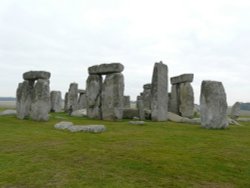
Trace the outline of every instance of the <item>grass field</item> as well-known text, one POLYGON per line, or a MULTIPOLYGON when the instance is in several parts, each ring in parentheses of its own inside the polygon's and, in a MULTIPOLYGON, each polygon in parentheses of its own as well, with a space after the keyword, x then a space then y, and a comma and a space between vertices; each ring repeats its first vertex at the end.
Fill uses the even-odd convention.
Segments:
POLYGON ((101 121, 69 117, 61 112, 52 115, 49 122, 36 122, 29 120, 19 120, 12 116, 0 117, 0 187, 20 187, 27 188, 32 187, 36 188, 43 187, 98 187, 102 188, 157 187, 240 187, 250 187, 250 123, 243 123, 245 126, 235 126, 225 130, 205 130, 196 125, 181 124, 168 122, 159 123, 148 122, 142 126, 130 125, 127 121, 117 122, 101 121), (107 131, 101 134, 75 133, 54 129, 54 124, 63 120, 71 121, 77 124, 103 124, 107 127, 107 131))

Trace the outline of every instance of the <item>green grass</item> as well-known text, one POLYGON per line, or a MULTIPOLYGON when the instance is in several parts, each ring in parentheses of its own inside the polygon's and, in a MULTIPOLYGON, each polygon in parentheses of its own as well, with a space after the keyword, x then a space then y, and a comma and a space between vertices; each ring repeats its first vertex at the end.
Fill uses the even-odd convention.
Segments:
POLYGON ((129 188, 136 187, 239 187, 250 187, 250 123, 241 123, 246 126, 234 126, 224 130, 209 130, 203 129, 196 125, 181 124, 168 122, 147 122, 145 126, 131 125, 125 120, 121 122, 111 122, 69 117, 62 113, 52 114, 49 122, 36 122, 29 120, 19 120, 12 116, 0 117, 0 187, 71 187, 129 188), (63 120, 71 121, 77 124, 103 124, 107 127, 107 131, 101 134, 75 133, 54 129, 54 124, 63 120))

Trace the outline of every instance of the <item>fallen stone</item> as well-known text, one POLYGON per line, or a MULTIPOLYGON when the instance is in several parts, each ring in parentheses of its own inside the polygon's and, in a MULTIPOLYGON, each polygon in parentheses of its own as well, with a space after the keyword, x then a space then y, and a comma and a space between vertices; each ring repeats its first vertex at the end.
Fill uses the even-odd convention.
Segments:
POLYGON ((67 129, 72 132, 81 132, 96 133, 101 133, 105 131, 106 131, 106 127, 103 125, 74 125, 67 128, 67 129))
POLYGON ((194 75, 192 74, 182 74, 182 75, 174 77, 171 78, 171 84, 175 84, 188 82, 192 82, 193 80, 194 75))
POLYGON ((124 70, 124 66, 120 63, 109 63, 111 64, 106 64, 96 65, 88 68, 88 71, 90 75, 95 74, 93 75, 98 74, 107 74, 120 73, 124 70))
POLYGON ((33 80, 44 79, 48 80, 49 79, 51 75, 50 72, 42 71, 30 71, 23 74, 23 79, 26 80, 33 80))
POLYGON ((226 94, 222 83, 221 82, 213 81, 203 81, 201 86, 200 103, 201 127, 207 128, 220 129, 225 128, 228 126, 227 115, 227 107, 228 109, 226 98, 226 94))
POLYGON ((5 110, 1 112, 0 111, 0 116, 11 115, 16 115, 17 114, 16 110, 6 109, 8 110, 5 110))
POLYGON ((250 118, 238 118, 237 121, 246 122, 250 122, 250 118))
POLYGON ((231 125, 236 125, 240 126, 240 124, 235 120, 228 117, 227 120, 228 120, 228 124, 231 125))
POLYGON ((138 125, 144 125, 146 123, 143 121, 129 121, 129 124, 138 125))
POLYGON ((73 123, 71 122, 61 121, 63 122, 60 122, 54 125, 55 128, 58 129, 67 129, 72 126, 73 126, 73 123))
POLYGON ((170 112, 168 112, 168 120, 175 122, 179 122, 179 123, 184 121, 182 119, 184 118, 174 113, 170 112))
POLYGON ((87 116, 87 110, 85 109, 78 109, 80 110, 73 111, 71 114, 71 116, 76 117, 83 117, 87 116))

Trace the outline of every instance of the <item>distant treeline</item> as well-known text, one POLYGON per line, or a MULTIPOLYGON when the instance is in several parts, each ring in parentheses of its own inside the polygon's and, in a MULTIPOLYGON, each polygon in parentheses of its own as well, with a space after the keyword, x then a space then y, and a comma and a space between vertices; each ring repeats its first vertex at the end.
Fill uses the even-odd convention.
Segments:
POLYGON ((240 108, 242 109, 240 110, 245 110, 250 111, 250 103, 241 103, 240 108))
POLYGON ((17 98, 11 97, 0 97, 0 101, 15 101, 16 99, 17 98))

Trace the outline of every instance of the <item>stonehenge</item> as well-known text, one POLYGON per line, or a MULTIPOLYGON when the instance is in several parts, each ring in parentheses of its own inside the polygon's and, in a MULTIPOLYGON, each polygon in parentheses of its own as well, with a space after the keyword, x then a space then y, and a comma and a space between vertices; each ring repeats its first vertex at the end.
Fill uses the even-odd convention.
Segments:
POLYGON ((182 75, 174 77, 171 78, 171 84, 172 84, 170 97, 169 108, 170 108, 169 111, 178 115, 180 115, 183 117, 191 118, 193 117, 194 109, 194 94, 193 89, 191 85, 191 83, 193 80, 193 74, 182 74, 182 75))
POLYGON ((124 85, 124 77, 121 72, 125 69, 123 65, 119 63, 112 63, 106 64, 96 65, 88 68, 89 75, 87 79, 86 89, 87 105, 87 117, 94 118, 106 120, 118 120, 122 119, 123 115, 124 85), (105 78, 103 82, 103 75, 105 75, 105 78))
POLYGON ((16 93, 16 100, 17 118, 22 119, 30 117, 32 119, 36 121, 48 121, 49 117, 48 114, 50 110, 50 84, 49 79, 50 77, 50 73, 45 71, 30 71, 24 73, 23 76, 24 81, 21 83, 19 83, 16 93))
POLYGON ((200 105, 201 125, 202 127, 210 129, 211 128, 216 129, 220 129, 225 128, 228 126, 227 115, 227 107, 226 94, 222 83, 221 82, 213 81, 203 81, 201 86, 200 101, 200 105))
MULTIPOLYGON (((133 104, 130 100, 130 96, 124 96, 124 77, 122 73, 124 66, 119 63, 102 64, 89 67, 88 70, 89 75, 86 81, 86 90, 78 88, 78 83, 70 83, 68 91, 65 94, 64 107, 64 111, 77 117, 82 117, 86 116, 90 118, 106 120, 120 120, 124 118, 131 119, 136 118, 142 120, 149 119, 153 121, 176 121, 190 123, 200 123, 202 127, 216 129, 226 128, 228 126, 226 93, 221 82, 204 80, 201 85, 200 102, 200 106, 196 105, 197 116, 201 117, 192 119, 195 111, 194 98, 194 93, 191 84, 194 74, 184 74, 170 78, 172 92, 168 93, 168 66, 161 61, 154 64, 151 83, 147 83, 143 85, 143 90, 137 98, 136 104, 136 108, 131 107, 130 103, 133 104)), ((31 71, 23 73, 23 82, 19 83, 16 92, 16 116, 20 119, 30 118, 36 121, 48 121, 49 117, 49 112, 61 112, 62 108, 62 95, 60 91, 50 91, 50 73, 45 71, 31 71)), ((233 105, 230 116, 233 120, 237 120, 240 114, 240 107, 241 103, 237 102, 233 105)))

